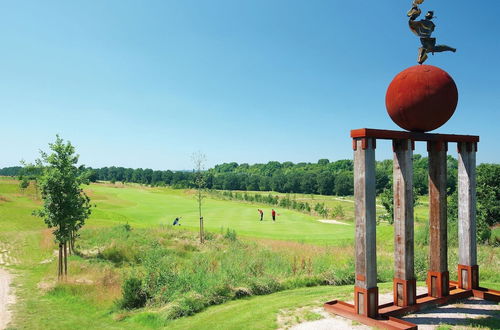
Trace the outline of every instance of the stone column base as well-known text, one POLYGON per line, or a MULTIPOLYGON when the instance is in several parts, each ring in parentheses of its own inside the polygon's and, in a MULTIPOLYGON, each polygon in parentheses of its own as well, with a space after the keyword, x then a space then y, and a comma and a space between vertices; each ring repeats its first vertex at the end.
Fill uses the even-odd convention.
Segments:
POLYGON ((412 305, 416 303, 416 279, 410 280, 406 280, 395 278, 394 277, 393 284, 394 306, 406 307, 412 305))
POLYGON ((479 269, 478 265, 468 266, 458 264, 458 282, 459 288, 467 290, 475 289, 479 289, 479 269))
POLYGON ((428 271, 427 279, 428 295, 437 298, 441 298, 449 295, 449 271, 442 272, 438 272, 428 271))
POLYGON ((378 287, 371 288, 369 289, 365 289, 355 286, 354 290, 355 312, 362 315, 372 318, 376 318, 378 315, 378 287))

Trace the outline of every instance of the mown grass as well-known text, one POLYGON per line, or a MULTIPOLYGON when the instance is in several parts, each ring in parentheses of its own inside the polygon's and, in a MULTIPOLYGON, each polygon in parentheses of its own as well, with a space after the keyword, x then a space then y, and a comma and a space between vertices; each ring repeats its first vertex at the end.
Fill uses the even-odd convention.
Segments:
MULTIPOLYGON (((205 227, 210 231, 211 238, 203 247, 197 243, 196 231, 198 227, 196 203, 191 191, 162 188, 147 188, 135 185, 91 185, 87 189, 96 207, 78 242, 81 255, 70 257, 70 275, 65 283, 55 284, 56 268, 53 253, 55 247, 50 232, 41 220, 31 216, 31 211, 41 203, 34 198, 33 191, 19 192, 17 180, 1 179, 0 184, 0 240, 19 261, 8 268, 15 273, 18 299, 14 328, 73 328, 77 329, 100 328, 139 328, 162 327, 168 324, 168 328, 189 327, 188 323, 201 326, 205 314, 215 310, 251 308, 242 319, 270 329, 276 326, 276 310, 307 303, 309 293, 331 292, 334 298, 352 292, 352 285, 340 290, 331 286, 300 289, 296 300, 284 298, 287 289, 331 283, 352 283, 354 250, 353 246, 354 226, 321 224, 316 217, 288 210, 277 210, 281 214, 275 224, 268 220, 259 223, 256 208, 264 208, 267 214, 271 207, 263 205, 209 199, 204 200, 205 227), (121 310, 115 302, 122 298, 121 287, 123 281, 132 276, 140 278, 145 288, 150 288, 147 308, 132 311, 121 310), (172 310, 184 315, 204 310, 208 305, 220 304, 192 317, 171 321, 172 310), (145 278, 149 274, 168 279, 169 292, 162 292, 163 283, 145 278), (224 238, 227 228, 236 229, 238 241, 224 238), (181 227, 170 228, 169 225, 175 216, 182 216, 181 227), (244 297, 273 292, 282 290, 286 291, 255 298, 244 297), (272 296, 282 297, 255 303, 247 303, 272 296), (127 222, 133 227, 131 233, 123 228, 127 222), (192 312, 183 313, 184 307, 192 312)), ((393 247, 392 226, 384 224, 377 227, 378 246, 377 250, 379 281, 391 281, 393 265, 393 247)), ((499 256, 494 247, 479 246, 480 281, 499 283, 499 256)), ((416 247, 416 266, 418 279, 424 279, 426 274, 428 247, 423 245, 416 247)), ((223 313, 210 325, 224 324, 228 328, 242 327, 243 323, 223 313)), ((450 278, 456 278, 457 247, 451 246, 449 250, 450 278)), ((417 238, 422 230, 425 226, 417 224, 417 238)))

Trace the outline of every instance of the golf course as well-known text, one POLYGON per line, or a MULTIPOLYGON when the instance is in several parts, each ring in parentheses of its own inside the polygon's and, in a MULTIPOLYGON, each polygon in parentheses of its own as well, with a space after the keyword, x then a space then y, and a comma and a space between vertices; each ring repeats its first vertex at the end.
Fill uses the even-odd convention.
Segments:
MULTIPOLYGON (((333 298, 352 299, 354 236, 352 199, 329 196, 296 196, 343 206, 346 215, 336 223, 326 223, 316 214, 276 208, 278 215, 275 222, 271 221, 269 205, 221 199, 207 191, 202 203, 206 242, 200 245, 198 237, 199 222, 195 190, 148 187, 144 185, 100 182, 84 187, 92 205, 92 212, 76 242, 76 253, 69 257, 68 275, 65 281, 56 281, 57 248, 50 230, 41 219, 32 215, 33 210, 40 208, 41 201, 32 184, 27 190, 20 190, 18 179, 2 177, 0 181, 0 236, 2 262, 12 275, 16 302, 11 308, 11 329, 58 328, 88 329, 93 328, 120 329, 156 328, 183 329, 215 328, 234 329, 273 329, 321 317, 310 310, 333 298), (139 308, 124 308, 123 283, 138 278, 148 290, 148 302, 139 308), (287 319, 288 324, 279 324, 277 316, 299 310, 298 316, 287 319), (175 217, 181 217, 180 226, 171 226, 175 217), (259 220, 258 208, 264 209, 264 220, 259 220)), ((378 249, 378 272, 381 292, 391 292, 393 267, 392 262, 393 230, 391 225, 382 222, 377 227, 378 249)), ((480 245, 478 255, 481 271, 481 283, 500 283, 499 257, 494 247, 480 245)), ((427 267, 427 248, 418 241, 425 233, 424 218, 417 223, 416 273, 420 281, 424 280, 427 267)), ((449 249, 450 265, 457 260, 457 249, 455 245, 449 249)), ((424 201, 417 208, 416 214, 425 214, 426 205, 424 201)), ((450 278, 456 277, 456 270, 450 268, 450 278)))

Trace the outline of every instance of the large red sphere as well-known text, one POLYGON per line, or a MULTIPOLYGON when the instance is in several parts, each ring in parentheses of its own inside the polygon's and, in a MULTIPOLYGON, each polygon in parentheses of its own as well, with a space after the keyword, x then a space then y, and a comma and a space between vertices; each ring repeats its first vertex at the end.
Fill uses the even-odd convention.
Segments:
POLYGON ((458 91, 455 82, 448 73, 437 67, 428 65, 416 65, 401 72, 395 77, 389 86, 386 95, 386 108, 392 120, 399 126, 409 131, 424 132, 435 130, 447 122, 452 116, 456 108, 458 101, 458 91))

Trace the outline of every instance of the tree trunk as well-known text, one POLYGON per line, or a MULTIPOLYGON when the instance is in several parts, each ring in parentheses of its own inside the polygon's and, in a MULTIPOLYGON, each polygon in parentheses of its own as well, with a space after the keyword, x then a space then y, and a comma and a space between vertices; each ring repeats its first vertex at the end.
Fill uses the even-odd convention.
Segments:
POLYGON ((62 275, 62 243, 59 243, 58 260, 58 280, 60 280, 62 275))
POLYGON ((73 234, 72 235, 70 242, 70 255, 73 255, 75 252, 75 236, 77 235, 73 234))
POLYGON ((73 255, 74 251, 74 233, 75 232, 71 231, 69 241, 68 249, 68 253, 70 256, 73 255))
POLYGON ((202 209, 201 205, 202 201, 201 190, 202 189, 198 188, 198 198, 199 208, 200 226, 200 243, 204 244, 204 239, 203 224, 202 209))
POLYGON ((64 242, 63 249, 64 247, 64 274, 66 278, 67 276, 67 242, 64 242))

